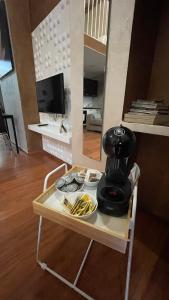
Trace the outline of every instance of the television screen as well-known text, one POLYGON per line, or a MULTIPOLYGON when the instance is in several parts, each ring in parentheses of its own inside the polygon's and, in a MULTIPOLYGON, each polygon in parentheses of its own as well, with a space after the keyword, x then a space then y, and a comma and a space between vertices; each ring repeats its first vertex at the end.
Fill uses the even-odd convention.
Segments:
POLYGON ((51 77, 37 82, 36 83, 36 89, 38 105, 39 112, 63 114, 65 113, 65 107, 64 86, 64 78, 63 73, 51 77))
POLYGON ((98 97, 97 96, 98 83, 97 80, 90 79, 86 78, 84 78, 84 90, 83 92, 84 96, 94 97, 98 97))
POLYGON ((13 64, 11 47, 9 35, 8 25, 7 21, 7 17, 6 13, 5 4, 4 0, 0 0, 0 78, 1 78, 11 71, 13 68, 13 64))

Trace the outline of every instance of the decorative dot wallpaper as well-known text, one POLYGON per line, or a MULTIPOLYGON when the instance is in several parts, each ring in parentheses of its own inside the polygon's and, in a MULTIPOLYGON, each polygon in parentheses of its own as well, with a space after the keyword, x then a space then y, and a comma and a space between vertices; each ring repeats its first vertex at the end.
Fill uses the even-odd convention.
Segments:
MULTIPOLYGON (((70 48, 70 0, 61 0, 58 4, 50 13, 36 28, 32 33, 32 39, 34 59, 35 68, 36 82, 63 72, 64 76, 65 98, 65 109, 66 113, 63 119, 60 115, 52 114, 40 113, 40 119, 41 123, 46 123, 52 126, 57 130, 59 130, 59 126, 62 121, 70 134, 71 131, 71 126, 70 111, 71 107, 70 102, 70 69, 71 65, 70 48)), ((72 156, 71 149, 71 145, 67 145, 61 142, 43 137, 43 149, 52 154, 62 159, 66 157, 67 158, 67 162, 71 163, 72 156)))
POLYGON ((36 79, 38 81, 43 79, 54 75, 63 72, 65 76, 65 85, 67 88, 69 80, 68 75, 70 67, 70 27, 69 4, 69 0, 62 0, 50 13, 37 27, 32 34, 33 47, 36 79))

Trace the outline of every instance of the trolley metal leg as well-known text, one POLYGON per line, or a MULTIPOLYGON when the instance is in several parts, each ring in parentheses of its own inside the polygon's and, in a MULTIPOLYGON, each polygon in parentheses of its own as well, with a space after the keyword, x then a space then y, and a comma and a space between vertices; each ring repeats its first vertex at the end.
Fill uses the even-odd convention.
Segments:
MULTIPOLYGON (((44 193, 47 189, 49 177, 55 173, 56 173, 63 168, 65 169, 65 174, 68 171, 67 164, 65 163, 63 164, 50 172, 51 173, 48 173, 46 177, 45 177, 43 189, 43 191, 44 193)), ((39 219, 38 233, 37 244, 36 255, 36 259, 37 263, 40 263, 39 256, 40 242, 41 238, 42 222, 42 216, 40 216, 39 219)))
MULTIPOLYGON (((90 250, 93 242, 93 240, 91 240, 86 251, 79 269, 77 273, 76 277, 73 283, 72 283, 56 272, 50 268, 48 267, 46 263, 41 261, 40 258, 40 254, 39 256, 41 238, 42 228, 42 223, 43 219, 41 215, 39 218, 38 233, 37 241, 36 258, 37 263, 39 264, 42 269, 47 271, 58 279, 81 295, 88 300, 94 300, 94 298, 93 298, 87 294, 77 287, 77 283, 78 281, 84 266, 90 250)), ((44 186, 43 191, 46 191, 49 177, 60 170, 60 169, 64 167, 65 168, 65 172, 67 172, 67 166, 66 164, 62 164, 62 165, 51 172, 46 176, 44 182, 44 186)))
POLYGON ((37 243, 36 256, 36 260, 38 264, 40 264, 39 255, 40 245, 41 237, 42 223, 42 219, 43 221, 42 216, 39 217, 38 233, 37 243))
POLYGON ((130 279, 131 273, 131 265, 132 261, 133 245, 134 241, 135 223, 136 214, 137 200, 137 186, 135 186, 134 194, 133 199, 132 217, 131 220, 130 225, 131 233, 130 231, 129 248, 128 256, 127 271, 126 279, 125 294, 125 300, 128 300, 129 292, 130 279))
POLYGON ((93 298, 87 294, 77 287, 77 283, 81 274, 82 270, 84 266, 90 250, 93 242, 93 240, 91 240, 86 251, 83 259, 78 272, 74 281, 74 283, 72 283, 56 272, 47 266, 47 264, 41 261, 39 255, 40 246, 42 227, 42 216, 40 216, 39 221, 38 235, 37 244, 37 249, 36 258, 37 262, 40 266, 42 269, 47 271, 58 279, 81 295, 85 298, 89 300, 94 300, 94 298, 93 298))
POLYGON ((129 292, 130 279, 131 273, 131 268, 132 256, 133 248, 134 234, 134 230, 132 230, 131 233, 130 237, 131 239, 129 243, 129 251, 128 256, 127 271, 126 279, 125 294, 125 300, 128 300, 129 292))

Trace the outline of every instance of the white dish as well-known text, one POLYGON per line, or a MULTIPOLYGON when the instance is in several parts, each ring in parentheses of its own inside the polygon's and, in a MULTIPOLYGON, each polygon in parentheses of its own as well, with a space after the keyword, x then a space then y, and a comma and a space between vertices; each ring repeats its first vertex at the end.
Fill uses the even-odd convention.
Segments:
POLYGON ((88 169, 86 175, 85 180, 84 182, 86 186, 91 187, 96 187, 102 175, 102 173, 97 170, 92 169, 88 169), (92 173, 96 174, 97 180, 98 181, 90 182, 89 180, 90 174, 92 173))
POLYGON ((85 194, 89 195, 89 196, 92 201, 92 202, 95 206, 95 207, 94 211, 89 214, 83 215, 82 216, 72 215, 69 211, 69 209, 65 207, 64 202, 64 198, 63 196, 62 203, 63 207, 65 212, 72 217, 80 219, 87 219, 93 215, 96 211, 98 206, 98 202, 97 202, 96 198, 93 197, 90 193, 82 192, 74 192, 76 193, 72 193, 68 195, 66 195, 66 199, 73 205, 74 205, 77 198, 78 197, 80 197, 84 195, 85 194))

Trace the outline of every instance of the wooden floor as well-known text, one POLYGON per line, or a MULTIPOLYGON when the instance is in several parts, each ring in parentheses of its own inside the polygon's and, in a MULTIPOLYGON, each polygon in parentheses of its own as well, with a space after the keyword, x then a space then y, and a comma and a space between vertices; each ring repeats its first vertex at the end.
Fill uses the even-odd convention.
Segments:
POLYGON ((83 151, 84 155, 85 155, 95 160, 100 160, 100 156, 101 138, 101 133, 92 131, 87 131, 84 127, 83 132, 83 151))
MULTIPOLYGON (((22 153, 15 158, 7 156, 0 155, 0 300, 77 300, 83 298, 64 285, 47 272, 43 271, 36 265, 35 258, 38 218, 32 213, 32 201, 42 190, 44 175, 61 163, 61 162, 51 157, 44 153, 28 156, 22 153)), ((138 212, 136 226, 136 236, 134 244, 134 252, 130 293, 129 300, 165 300, 169 299, 169 226, 156 218, 143 212, 138 212)), ((122 255, 108 248, 97 243, 93 245, 81 278, 79 282, 79 286, 98 300, 119 300, 123 299, 123 295, 126 263, 126 255, 122 255)), ((45 221, 44 225, 41 255, 49 265, 62 274, 68 279, 73 281, 74 276, 78 269, 80 262, 88 244, 89 240, 58 225, 53 224, 49 221, 45 221)))

